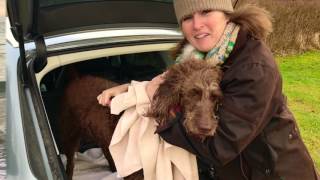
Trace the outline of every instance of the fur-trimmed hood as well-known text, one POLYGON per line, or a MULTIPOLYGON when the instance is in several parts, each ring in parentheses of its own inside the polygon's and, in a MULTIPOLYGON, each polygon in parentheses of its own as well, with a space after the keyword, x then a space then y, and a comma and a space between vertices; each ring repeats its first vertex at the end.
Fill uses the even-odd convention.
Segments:
POLYGON ((248 5, 241 6, 241 7, 237 9, 232 13, 228 14, 231 21, 235 23, 240 25, 242 29, 246 30, 254 37, 258 39, 265 40, 266 40, 267 36, 272 32, 272 18, 269 12, 263 8, 255 6, 255 5, 248 4, 248 5))

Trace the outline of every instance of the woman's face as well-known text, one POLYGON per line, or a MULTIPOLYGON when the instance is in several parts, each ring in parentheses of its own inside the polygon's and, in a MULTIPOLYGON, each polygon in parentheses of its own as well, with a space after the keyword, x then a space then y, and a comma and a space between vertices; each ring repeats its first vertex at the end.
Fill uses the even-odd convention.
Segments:
POLYGON ((208 10, 200 11, 193 14, 184 18, 181 23, 182 29, 183 34, 190 44, 194 46, 198 50, 204 52, 208 52, 216 45, 223 33, 228 21, 228 19, 224 12, 218 11, 208 10))

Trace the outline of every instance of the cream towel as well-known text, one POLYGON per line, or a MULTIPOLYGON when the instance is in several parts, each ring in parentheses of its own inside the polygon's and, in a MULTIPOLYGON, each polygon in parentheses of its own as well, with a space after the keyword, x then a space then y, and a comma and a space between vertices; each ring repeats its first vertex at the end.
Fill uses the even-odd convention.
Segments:
POLYGON ((114 97, 111 103, 111 114, 118 114, 125 110, 118 123, 112 138, 109 149, 114 160, 119 177, 125 177, 143 168, 144 178, 146 180, 198 180, 198 175, 196 159, 196 156, 183 149, 165 142, 158 134, 155 134, 157 123, 152 119, 143 116, 147 111, 150 106, 150 101, 145 90, 147 82, 142 82, 132 81, 127 92, 114 97))

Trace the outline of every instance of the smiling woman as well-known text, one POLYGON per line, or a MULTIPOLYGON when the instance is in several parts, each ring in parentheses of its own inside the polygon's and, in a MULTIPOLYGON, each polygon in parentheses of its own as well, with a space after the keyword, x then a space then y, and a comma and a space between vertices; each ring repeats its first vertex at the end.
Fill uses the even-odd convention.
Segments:
POLYGON ((207 52, 214 48, 223 34, 229 20, 225 13, 220 11, 206 10, 204 11, 197 12, 192 15, 187 16, 182 18, 181 27, 185 37, 189 42, 193 44, 196 49, 203 52, 207 52))
POLYGON ((188 134, 183 125, 186 121, 186 117, 177 112, 177 116, 170 123, 160 126, 159 135, 170 143, 181 147, 197 155, 200 172, 200 179, 247 179, 311 179, 315 180, 319 179, 313 162, 300 136, 295 118, 288 108, 285 97, 282 93, 282 83, 281 76, 272 54, 264 41, 272 29, 270 14, 263 9, 253 5, 247 5, 233 11, 230 0, 174 0, 177 19, 180 24, 185 39, 178 48, 178 57, 189 57, 214 62, 218 61, 224 71, 224 75, 220 84, 224 97, 217 111, 219 122, 216 134, 202 141, 188 134), (225 15, 215 14, 216 10, 225 15))

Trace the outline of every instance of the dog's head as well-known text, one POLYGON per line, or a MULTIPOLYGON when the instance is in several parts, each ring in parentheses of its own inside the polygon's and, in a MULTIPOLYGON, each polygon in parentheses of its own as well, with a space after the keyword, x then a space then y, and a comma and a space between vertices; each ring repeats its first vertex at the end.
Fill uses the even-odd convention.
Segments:
POLYGON ((175 107, 179 107, 185 118, 184 125, 188 133, 197 137, 203 140, 208 136, 213 136, 218 124, 218 121, 215 115, 215 109, 218 102, 222 95, 219 85, 222 75, 221 70, 217 67, 205 61, 195 60, 189 60, 182 63, 172 66, 165 75, 165 80, 159 87, 154 96, 151 105, 149 115, 157 120, 160 126, 166 124, 169 120, 173 119, 174 113, 171 112, 175 107))

